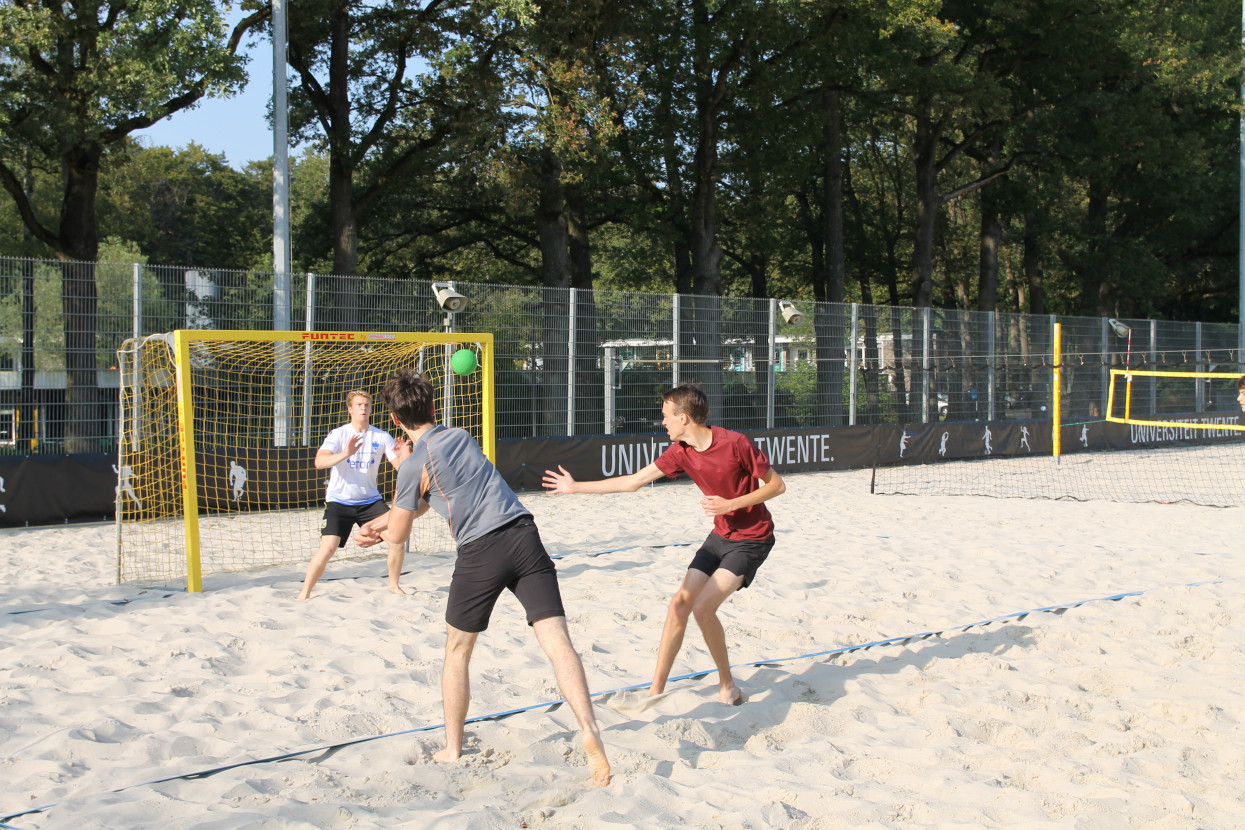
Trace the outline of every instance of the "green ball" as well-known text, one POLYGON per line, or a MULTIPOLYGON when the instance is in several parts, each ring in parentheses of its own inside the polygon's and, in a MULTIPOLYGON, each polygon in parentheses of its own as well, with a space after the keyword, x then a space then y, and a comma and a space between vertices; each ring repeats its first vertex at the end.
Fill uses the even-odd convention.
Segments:
POLYGON ((450 366, 453 372, 459 375, 468 375, 475 371, 477 367, 477 361, 475 353, 470 349, 463 348, 456 351, 452 356, 450 362, 450 366))

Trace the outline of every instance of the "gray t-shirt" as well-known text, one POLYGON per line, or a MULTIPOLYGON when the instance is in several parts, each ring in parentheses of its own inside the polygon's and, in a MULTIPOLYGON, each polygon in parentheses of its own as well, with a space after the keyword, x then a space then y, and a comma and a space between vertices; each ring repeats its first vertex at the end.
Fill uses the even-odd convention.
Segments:
POLYGON ((415 445, 410 457, 399 467, 393 506, 409 510, 417 509, 420 499, 419 489, 423 471, 428 471, 429 491, 424 497, 431 507, 445 519, 458 547, 472 541, 516 519, 530 514, 482 451, 470 434, 465 430, 437 425, 423 435, 415 445))

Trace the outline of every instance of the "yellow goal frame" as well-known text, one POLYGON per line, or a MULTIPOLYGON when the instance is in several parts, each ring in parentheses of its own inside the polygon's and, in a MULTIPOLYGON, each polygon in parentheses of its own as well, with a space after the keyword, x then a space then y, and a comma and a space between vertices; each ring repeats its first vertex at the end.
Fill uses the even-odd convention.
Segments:
MULTIPOLYGON (((190 368, 192 347, 195 343, 246 340, 252 342, 303 344, 320 341, 369 343, 382 342, 417 342, 451 344, 468 342, 480 344, 481 354, 477 369, 481 374, 481 388, 485 401, 494 401, 494 346, 492 333, 386 332, 269 331, 238 330, 177 330, 172 333, 180 439, 179 444, 182 494, 185 528, 188 592, 203 592, 200 555, 198 481, 195 457, 195 440, 190 368)), ((492 463, 496 461, 495 427, 495 405, 483 406, 481 430, 481 448, 492 463)))
POLYGON ((1111 369, 1108 387, 1108 401, 1104 420, 1112 423, 1170 427, 1174 428, 1218 430, 1231 429, 1230 425, 1211 423, 1197 423, 1185 421, 1172 421, 1137 419, 1131 418, 1131 382, 1134 377, 1154 377, 1189 378, 1198 380, 1225 379, 1237 380, 1242 376, 1240 372, 1201 372, 1123 369, 1111 369), (1116 377, 1125 377, 1124 410, 1123 417, 1115 416, 1115 401, 1116 377))

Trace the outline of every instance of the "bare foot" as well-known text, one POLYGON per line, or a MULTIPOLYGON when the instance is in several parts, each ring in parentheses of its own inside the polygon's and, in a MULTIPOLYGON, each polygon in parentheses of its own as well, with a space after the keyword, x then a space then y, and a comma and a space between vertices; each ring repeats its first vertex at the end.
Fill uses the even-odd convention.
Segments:
POLYGON ((300 593, 297 599, 300 601, 305 601, 310 598, 310 593, 300 593))
POLYGON ((448 763, 458 760, 461 756, 461 750, 447 747, 437 752, 433 755, 433 760, 439 763, 448 763))
POLYGON ((720 688, 719 692, 720 700, 725 704, 735 706, 741 705, 745 702, 745 698, 736 686, 733 684, 728 687, 720 688))
POLYGON ((604 787, 610 783, 611 777, 610 766, 599 739, 585 734, 583 742, 592 779, 597 786, 604 787))
POLYGON ((401 595, 406 595, 410 593, 399 586, 394 585, 390 585, 388 588, 389 592, 401 595))

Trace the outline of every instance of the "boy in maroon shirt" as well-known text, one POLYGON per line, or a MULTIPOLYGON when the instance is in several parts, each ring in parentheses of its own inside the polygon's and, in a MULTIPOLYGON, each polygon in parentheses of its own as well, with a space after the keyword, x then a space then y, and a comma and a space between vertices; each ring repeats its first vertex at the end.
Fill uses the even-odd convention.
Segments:
POLYGON ((706 514, 714 517, 714 528, 694 557, 680 587, 670 602, 662 636, 650 696, 662 693, 683 639, 689 615, 695 616, 719 674, 719 694, 722 702, 738 706, 744 700, 731 675, 724 630, 715 612, 731 593, 749 585, 774 544, 773 521, 763 502, 782 494, 786 486, 765 457, 743 434, 707 424, 708 402, 701 388, 686 383, 663 393, 662 419, 672 443, 660 457, 636 473, 592 482, 578 482, 560 465, 557 472, 546 470, 543 480, 544 488, 557 493, 609 493, 634 491, 665 476, 673 477, 685 472, 706 496, 701 502, 706 514))

